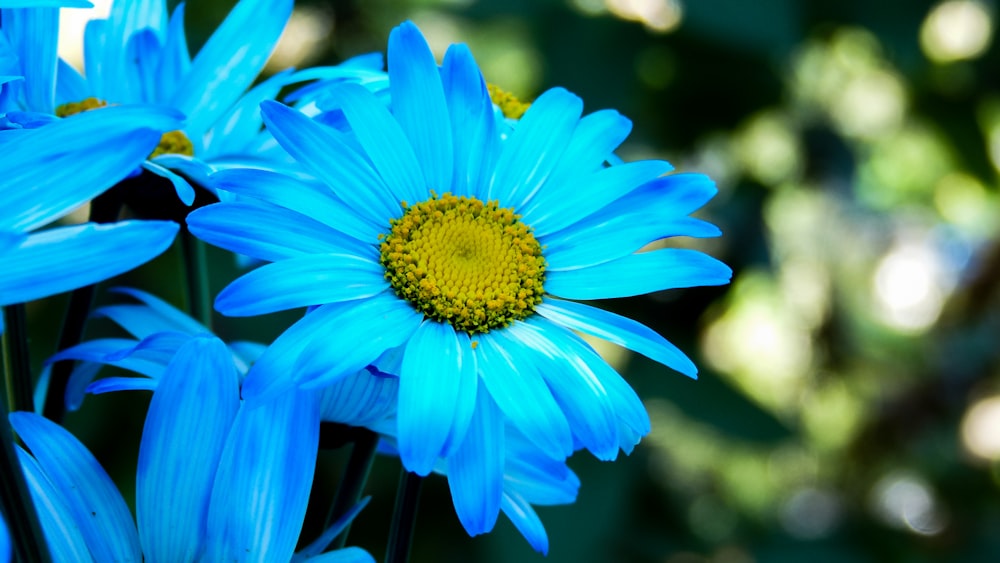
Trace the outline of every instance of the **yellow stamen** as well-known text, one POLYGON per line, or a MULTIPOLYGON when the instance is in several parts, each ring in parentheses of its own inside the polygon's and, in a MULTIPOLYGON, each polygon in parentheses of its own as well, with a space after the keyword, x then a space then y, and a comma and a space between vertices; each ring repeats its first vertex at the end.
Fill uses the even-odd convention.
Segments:
POLYGON ((68 117, 82 112, 104 107, 108 105, 106 102, 95 97, 89 97, 78 102, 73 102, 60 105, 54 110, 57 117, 68 117))
POLYGON ((530 230, 511 209, 501 208, 496 201, 485 203, 473 197, 458 197, 446 193, 405 208, 404 216, 391 221, 391 230, 381 241, 381 263, 385 268, 385 276, 397 294, 430 319, 450 323, 456 329, 473 334, 507 326, 515 320, 527 318, 542 300, 545 265, 541 246, 530 230))
POLYGON ((500 108, 505 117, 513 119, 520 119, 530 106, 530 103, 523 102, 513 95, 492 84, 487 84, 488 92, 493 103, 500 108))
POLYGON ((156 149, 150 154, 148 158, 154 158, 163 154, 179 154, 193 157, 194 153, 193 144, 182 130, 174 130, 163 134, 156 149))

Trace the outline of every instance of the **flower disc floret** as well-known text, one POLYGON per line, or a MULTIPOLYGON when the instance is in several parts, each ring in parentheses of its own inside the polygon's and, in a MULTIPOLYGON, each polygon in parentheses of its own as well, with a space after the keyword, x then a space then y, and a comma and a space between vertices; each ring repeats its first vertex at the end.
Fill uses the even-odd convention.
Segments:
POLYGON ((493 84, 487 84, 488 92, 492 102, 499 108, 505 117, 512 119, 520 119, 530 106, 531 104, 522 101, 512 94, 500 88, 493 84))
MULTIPOLYGON (((194 145, 182 130, 173 130, 163 134, 157 146, 148 158, 153 158, 165 154, 176 154, 188 156, 194 156, 194 145)), ((77 102, 72 102, 60 105, 55 110, 56 116, 64 118, 87 111, 103 108, 109 105, 106 101, 93 97, 89 97, 77 102)))
POLYGON ((541 246, 531 231, 511 209, 500 207, 497 201, 484 202, 474 197, 458 197, 446 193, 411 206, 404 204, 405 211, 402 217, 390 221, 391 229, 381 242, 381 263, 385 269, 385 276, 397 294, 430 319, 450 323, 455 329, 474 334, 504 327, 515 321, 532 315, 537 304, 541 303, 545 276, 545 263, 541 246))

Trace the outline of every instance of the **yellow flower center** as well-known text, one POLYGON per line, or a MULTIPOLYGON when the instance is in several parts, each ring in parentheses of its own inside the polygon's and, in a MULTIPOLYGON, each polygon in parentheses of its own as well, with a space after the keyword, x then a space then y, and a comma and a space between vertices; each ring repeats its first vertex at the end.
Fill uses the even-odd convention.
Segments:
POLYGON ((410 206, 403 202, 405 211, 402 217, 390 221, 391 231, 382 238, 380 250, 386 278, 397 294, 430 319, 449 323, 456 329, 473 334, 507 326, 514 321, 528 317, 542 300, 545 265, 541 246, 530 230, 511 209, 499 207, 496 201, 485 203, 473 197, 457 197, 448 193, 438 196, 434 193, 429 200, 410 206))
MULTIPOLYGON (((189 156, 194 156, 193 144, 183 131, 175 130, 163 133, 157 147, 147 158, 154 158, 163 154, 179 154, 189 156)), ((54 109, 57 117, 68 117, 86 111, 107 107, 107 102, 94 97, 90 97, 81 101, 63 104, 54 109)))
POLYGON ((513 95, 492 84, 487 84, 488 92, 493 103, 501 110, 505 117, 513 119, 520 119, 530 106, 530 103, 523 102, 513 95))

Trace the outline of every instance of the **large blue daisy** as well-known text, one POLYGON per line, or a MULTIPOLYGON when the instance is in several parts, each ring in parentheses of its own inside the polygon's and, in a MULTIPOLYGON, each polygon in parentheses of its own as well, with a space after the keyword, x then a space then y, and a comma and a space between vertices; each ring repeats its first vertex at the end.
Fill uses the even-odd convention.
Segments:
POLYGON ((697 369, 684 354, 652 330, 632 320, 577 301, 632 296, 666 289, 728 283, 732 271, 719 261, 695 250, 668 248, 639 252, 647 243, 670 236, 718 236, 718 228, 688 216, 716 193, 713 183, 703 175, 668 175, 670 164, 654 160, 606 166, 605 161, 630 132, 631 122, 615 111, 603 110, 582 117, 582 100, 558 87, 537 98, 505 140, 498 130, 486 84, 467 47, 453 44, 439 68, 420 31, 406 22, 391 32, 388 51, 390 107, 363 87, 347 84, 331 88, 319 107, 344 117, 342 127, 329 127, 277 102, 262 105, 269 131, 320 183, 312 183, 260 171, 229 171, 216 174, 217 187, 250 197, 242 202, 208 206, 188 216, 190 230, 212 244, 274 262, 240 277, 219 294, 215 307, 226 315, 243 316, 314 305, 314 309, 277 339, 248 373, 243 392, 248 401, 295 387, 322 387, 391 353, 399 356, 398 445, 404 467, 424 476, 440 456, 449 458, 449 474, 466 473, 482 487, 482 502, 498 507, 502 489, 505 420, 555 460, 583 446, 602 459, 612 459, 649 431, 649 420, 634 390, 573 331, 587 333, 634 350, 692 377, 697 369))

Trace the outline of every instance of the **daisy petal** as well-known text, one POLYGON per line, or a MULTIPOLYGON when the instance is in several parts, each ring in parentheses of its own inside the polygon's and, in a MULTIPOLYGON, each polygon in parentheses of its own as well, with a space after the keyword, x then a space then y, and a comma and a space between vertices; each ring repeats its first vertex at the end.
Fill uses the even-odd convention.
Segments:
POLYGON ((3 30, 15 50, 26 80, 22 83, 26 105, 29 110, 52 114, 55 109, 54 103, 57 65, 57 49, 59 22, 59 10, 53 7, 41 8, 36 5, 26 9, 12 9, 5 5, 2 15, 3 30))
POLYGON ((253 408, 243 407, 237 416, 222 454, 214 484, 208 512, 207 537, 208 541, 203 561, 290 561, 302 527, 314 474, 319 438, 319 414, 315 394, 289 391, 253 408))
POLYGON ((511 138, 504 142, 489 189, 488 199, 499 199, 502 205, 518 209, 538 191, 558 164, 569 142, 582 113, 583 103, 579 97, 561 88, 552 88, 537 98, 518 123, 511 138))
POLYGON ((215 308, 221 313, 228 316, 251 316, 294 308, 334 302, 355 300, 373 296, 390 287, 384 277, 384 268, 372 258, 342 253, 312 254, 288 259, 262 266, 237 279, 219 293, 215 301, 215 308))
POLYGON ((107 377, 94 382, 87 386, 86 392, 93 394, 101 394, 110 392, 127 391, 155 391, 160 383, 158 379, 135 377, 107 377))
MULTIPOLYGON (((63 494, 50 482, 36 460, 19 446, 15 445, 22 471, 44 534, 48 549, 53 561, 73 561, 84 562, 93 561, 84 538, 79 528, 63 494)), ((4 560, 5 554, 0 549, 0 560, 4 560)), ((6 534, 7 530, 0 528, 0 534, 6 534)), ((3 517, 0 513, 0 525, 3 517)))
POLYGON ((0 280, 0 304, 4 305, 32 300, 66 291, 103 280, 132 269, 160 254, 170 245, 178 229, 177 223, 161 221, 125 221, 110 225, 87 224, 48 230, 30 236, 16 249, 4 254, 6 269, 0 280))
MULTIPOLYGON (((207 332, 206 328, 190 317, 163 300, 145 291, 126 287, 116 287, 108 290, 113 293, 127 295, 143 303, 146 307, 136 307, 152 314, 144 329, 131 322, 128 327, 121 322, 126 319, 119 317, 113 320, 139 339, 150 335, 154 332, 167 331, 179 332, 192 335, 207 332)), ((101 308, 94 312, 100 312, 101 308)), ((136 313, 128 313, 133 316, 136 313)))
POLYGON ((623 316, 587 305, 570 301, 548 299, 534 308, 539 315, 567 328, 590 334, 634 351, 692 378, 697 378, 697 369, 693 362, 675 346, 647 326, 623 316))
POLYGON ((531 546, 535 550, 543 555, 548 555, 549 543, 546 531, 541 521, 530 504, 518 495, 510 492, 504 492, 501 503, 501 509, 531 546))
POLYGON ((146 170, 171 182, 178 197, 184 205, 188 206, 192 205, 195 199, 195 189, 182 177, 168 169, 153 162, 148 160, 143 162, 141 166, 146 170))
POLYGON ((630 255, 607 263, 580 269, 546 272, 545 291, 559 297, 585 300, 634 296, 668 289, 725 284, 729 282, 732 272, 730 268, 718 260, 698 251, 686 249, 662 249, 630 255))
POLYGON ((425 184, 438 190, 447 191, 452 184, 454 156, 452 142, 452 129, 438 67, 431 50, 417 27, 411 22, 404 22, 391 31, 388 43, 389 83, 393 115, 410 141, 418 162, 422 163, 425 184))
POLYGON ((460 375, 471 375, 461 370, 463 356, 459 340, 450 324, 426 319, 406 343, 400 376, 397 421, 397 438, 400 457, 405 468, 421 476, 427 476, 433 469, 451 430, 459 397, 460 375))
POLYGON ((473 416, 479 379, 475 353, 469 335, 465 332, 456 332, 459 343, 458 350, 460 357, 456 372, 451 375, 458 380, 458 394, 456 399, 454 417, 448 438, 444 445, 442 457, 450 456, 463 440, 468 427, 473 416))
POLYGON ((455 43, 447 51, 440 71, 450 114, 454 152, 454 178, 450 190, 457 196, 473 196, 486 200, 489 181, 501 148, 499 138, 496 134, 492 103, 487 88, 477 64, 467 46, 455 43))
POLYGON ((375 559, 370 554, 360 547, 348 547, 325 553, 305 559, 304 561, 308 563, 375 563, 375 559))
POLYGON ((57 65, 56 91, 55 101, 57 105, 67 103, 80 101, 90 96, 87 83, 81 74, 73 67, 60 58, 57 65))
POLYGON ((187 225, 193 234, 213 245, 241 254, 268 261, 275 261, 312 254, 345 253, 376 256, 371 245, 366 245, 330 227, 294 211, 250 200, 210 205, 196 210, 187 216, 187 225))
POLYGON ((464 440, 447 461, 448 483, 456 513, 465 530, 472 536, 488 532, 493 529, 500 509, 503 486, 503 471, 505 459, 503 415, 481 382, 476 393, 476 408, 464 440))
POLYGON ((180 348, 161 378, 149 406, 140 445, 136 489, 136 518, 147 562, 194 560, 203 543, 208 509, 208 499, 224 444, 239 407, 239 378, 226 345, 216 337, 193 337, 180 348))
POLYGON ((132 516, 119 491, 95 458, 73 435, 58 425, 36 414, 27 412, 14 412, 9 415, 11 425, 37 461, 40 468, 56 490, 62 493, 69 513, 73 516, 95 561, 142 561, 139 542, 132 516))
POLYGON ((573 441, 569 423, 543 379, 533 364, 530 350, 521 343, 506 336, 505 330, 488 332, 473 338, 477 343, 477 363, 481 378, 490 394, 509 421, 539 447, 554 458, 567 457, 573 453, 573 441))

